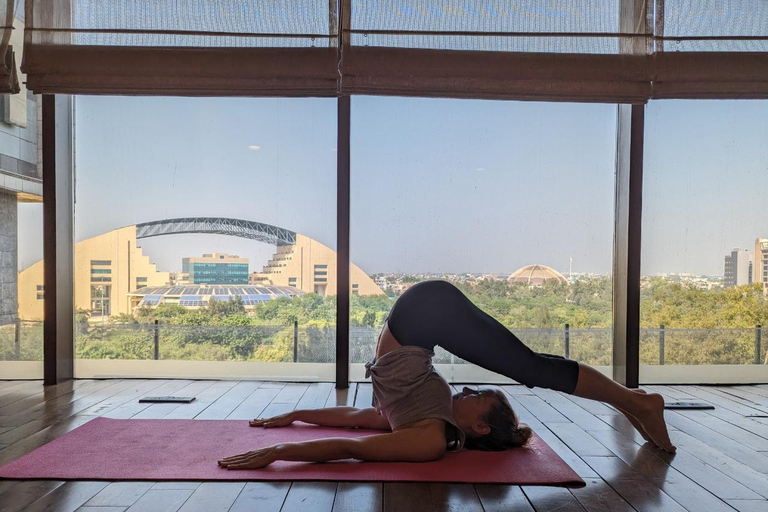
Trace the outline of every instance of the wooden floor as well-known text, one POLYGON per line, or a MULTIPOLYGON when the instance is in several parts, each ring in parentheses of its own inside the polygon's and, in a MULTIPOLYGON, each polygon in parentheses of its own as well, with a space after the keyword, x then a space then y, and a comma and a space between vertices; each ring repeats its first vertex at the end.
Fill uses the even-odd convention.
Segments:
MULTIPOLYGON (((0 511, 181 512, 255 511, 262 512, 355 512, 452 511, 470 512, 555 511, 717 511, 768 512, 768 386, 705 387, 701 386, 648 386, 669 399, 695 399, 712 403, 716 410, 667 412, 672 439, 679 449, 674 457, 646 447, 627 421, 611 407, 546 390, 502 385, 519 414, 588 484, 582 489, 457 484, 349 483, 317 482, 237 483, 0 481, 0 511)), ((80 380, 44 389, 40 382, 0 381, 0 466, 99 416, 123 418, 246 419, 283 413, 296 408, 315 408, 340 405, 371 406, 371 384, 354 384, 347 390, 336 391, 331 383, 309 384, 238 381, 138 380, 80 380), (138 404, 139 396, 171 394, 197 396, 196 402, 186 405, 138 404)))

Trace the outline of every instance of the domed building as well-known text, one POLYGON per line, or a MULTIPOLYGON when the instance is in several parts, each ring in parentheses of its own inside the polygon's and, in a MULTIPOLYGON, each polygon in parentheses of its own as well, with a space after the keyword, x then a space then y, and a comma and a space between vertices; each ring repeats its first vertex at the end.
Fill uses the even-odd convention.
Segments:
POLYGON ((567 284, 567 279, 559 272, 545 265, 529 265, 520 268, 511 274, 507 280, 511 283, 523 283, 532 286, 542 286, 545 282, 554 280, 562 284, 567 284))

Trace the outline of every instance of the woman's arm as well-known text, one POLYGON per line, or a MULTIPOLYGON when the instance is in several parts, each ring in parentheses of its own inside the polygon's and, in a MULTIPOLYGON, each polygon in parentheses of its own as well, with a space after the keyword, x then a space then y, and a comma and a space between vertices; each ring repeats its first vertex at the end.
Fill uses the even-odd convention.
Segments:
POLYGON ((350 407, 335 407, 329 408, 306 410, 298 410, 268 419, 255 419, 250 422, 250 426, 277 427, 290 425, 294 420, 323 426, 353 428, 364 428, 380 430, 390 430, 389 422, 373 408, 361 409, 350 407))
POLYGON ((423 462, 440 459, 446 452, 446 444, 443 422, 434 428, 421 427, 403 429, 396 432, 353 438, 329 438, 293 443, 285 443, 271 446, 220 460, 219 465, 228 469, 255 469, 267 466, 277 460, 319 462, 352 458, 367 461, 384 461, 423 462))

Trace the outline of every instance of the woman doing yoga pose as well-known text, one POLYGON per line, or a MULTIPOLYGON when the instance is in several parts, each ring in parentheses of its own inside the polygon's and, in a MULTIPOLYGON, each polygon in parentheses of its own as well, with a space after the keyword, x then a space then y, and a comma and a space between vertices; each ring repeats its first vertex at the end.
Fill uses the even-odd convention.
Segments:
POLYGON ((501 324, 478 308, 453 285, 444 281, 426 281, 413 286, 397 300, 379 336, 374 362, 366 363, 366 377, 371 376, 374 408, 361 409, 345 407, 293 411, 276 417, 250 421, 251 427, 284 427, 295 421, 333 427, 354 427, 387 431, 381 434, 354 438, 329 438, 270 446, 219 460, 219 464, 229 469, 261 468, 277 460, 296 461, 326 461, 351 458, 368 461, 430 461, 461 449, 502 450, 525 445, 532 431, 520 423, 503 392, 494 389, 474 390, 464 387, 461 393, 452 394, 448 384, 430 363, 436 345, 467 361, 513 379, 529 387, 542 387, 608 403, 624 414, 644 439, 669 452, 674 452, 663 417, 664 401, 660 395, 626 388, 586 365, 558 356, 533 352, 501 324))

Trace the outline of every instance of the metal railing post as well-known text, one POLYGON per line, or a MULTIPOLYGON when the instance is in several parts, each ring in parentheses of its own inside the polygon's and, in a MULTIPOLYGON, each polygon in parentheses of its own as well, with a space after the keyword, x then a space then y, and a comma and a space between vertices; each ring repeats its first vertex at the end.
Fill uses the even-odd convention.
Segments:
POLYGON ((294 362, 298 362, 298 322, 296 319, 294 322, 294 355, 293 360, 294 362))
POLYGON ((159 360, 159 324, 157 318, 154 321, 154 360, 159 360))
POLYGON ((564 335, 564 344, 565 358, 570 358, 570 327, 568 323, 565 324, 564 335))
POLYGON ((659 365, 664 365, 665 357, 665 326, 660 324, 659 341, 659 365))
POLYGON ((14 351, 14 356, 15 360, 20 360, 20 348, 21 326, 21 320, 17 317, 15 324, 15 328, 14 351))
POLYGON ((757 325, 755 331, 755 364, 761 364, 761 325, 757 325))

